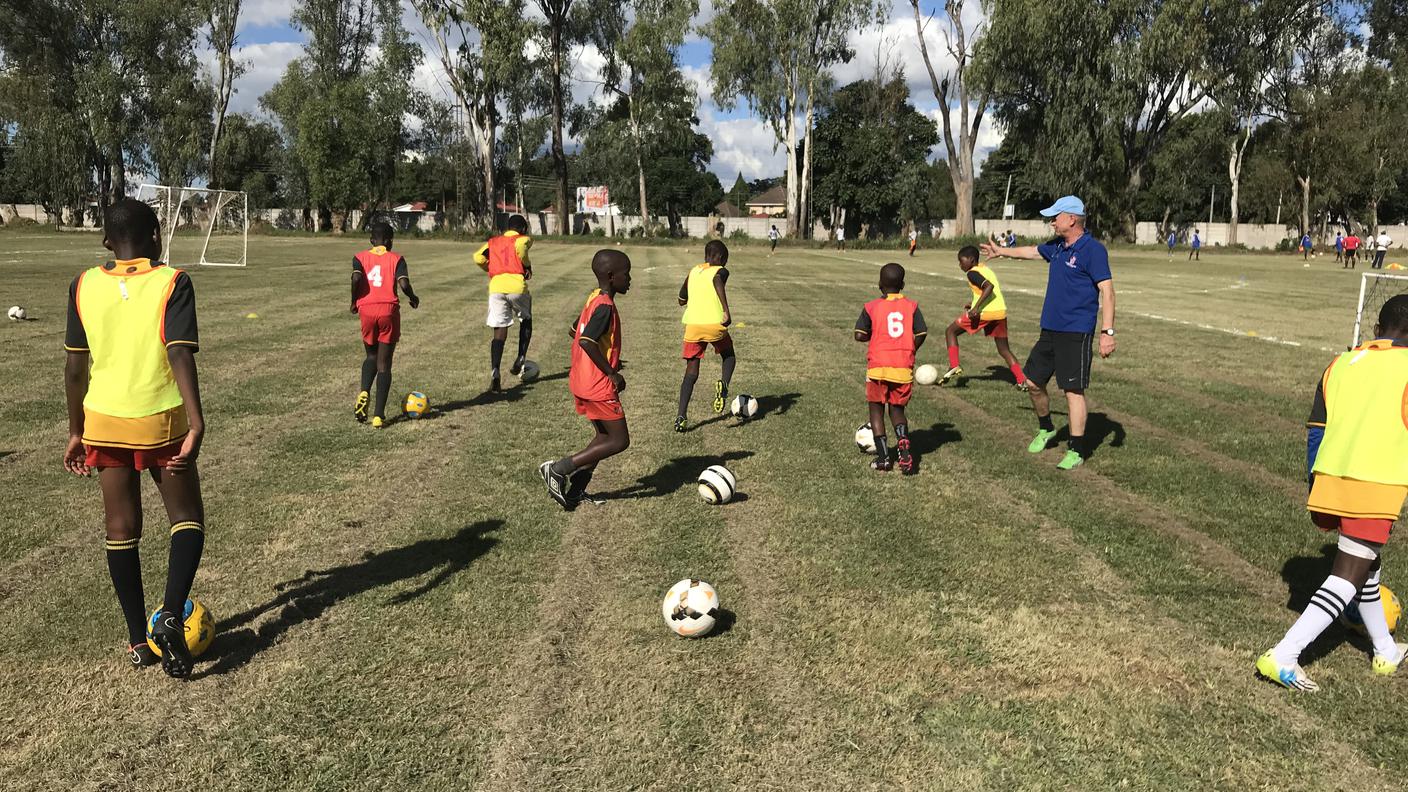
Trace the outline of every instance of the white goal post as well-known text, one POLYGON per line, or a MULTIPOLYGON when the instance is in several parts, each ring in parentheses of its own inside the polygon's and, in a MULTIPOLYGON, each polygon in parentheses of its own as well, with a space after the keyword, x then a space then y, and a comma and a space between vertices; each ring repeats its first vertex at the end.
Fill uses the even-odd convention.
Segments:
POLYGON ((135 197, 151 205, 156 212, 162 229, 162 262, 171 263, 173 244, 179 242, 183 248, 182 262, 206 266, 245 267, 248 262, 247 255, 249 216, 246 192, 194 187, 177 187, 153 184, 141 184, 135 197), (199 255, 194 252, 194 243, 199 243, 199 255))
POLYGON ((1387 300, 1399 294, 1408 293, 1408 274, 1403 275, 1375 272, 1364 272, 1361 277, 1361 285, 1356 313, 1353 342, 1351 347, 1358 346, 1372 333, 1372 329, 1378 320, 1379 311, 1387 300))

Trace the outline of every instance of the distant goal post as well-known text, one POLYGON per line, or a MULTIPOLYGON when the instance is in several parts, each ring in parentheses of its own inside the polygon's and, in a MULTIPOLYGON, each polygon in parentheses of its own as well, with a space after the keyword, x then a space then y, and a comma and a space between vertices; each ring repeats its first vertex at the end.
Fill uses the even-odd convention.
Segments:
POLYGON ((1403 275, 1377 272, 1366 272, 1361 274, 1361 282, 1354 328, 1354 336, 1351 347, 1357 346, 1365 341, 1371 335, 1383 304, 1390 298, 1400 294, 1408 293, 1408 274, 1403 275))
POLYGON ((152 206, 157 214, 162 232, 162 262, 171 264, 174 250, 178 252, 176 263, 220 267, 245 267, 248 263, 247 253, 249 221, 248 198, 246 192, 196 187, 181 187, 153 184, 141 184, 138 189, 136 197, 152 206))

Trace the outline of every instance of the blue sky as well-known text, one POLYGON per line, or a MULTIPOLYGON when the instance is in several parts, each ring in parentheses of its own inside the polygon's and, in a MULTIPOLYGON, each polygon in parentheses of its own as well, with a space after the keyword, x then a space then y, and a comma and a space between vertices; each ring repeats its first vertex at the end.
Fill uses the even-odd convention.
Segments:
MULTIPOLYGON (((711 50, 707 42, 693 35, 680 54, 686 76, 695 81, 700 99, 701 131, 710 136, 716 149, 711 168, 727 188, 739 172, 747 179, 782 175, 783 152, 776 150, 771 130, 741 106, 725 112, 712 102, 708 85, 711 50)), ((232 105, 234 111, 259 113, 257 99, 278 80, 288 62, 300 54, 304 36, 288 24, 292 0, 244 0, 237 53, 248 69, 237 83, 232 105)), ((916 108, 937 120, 941 118, 917 49, 912 13, 906 0, 894 0, 884 23, 852 35, 856 58, 832 70, 839 85, 872 75, 880 64, 903 67, 916 108)), ((591 82, 601 58, 591 47, 577 53, 573 94, 578 101, 591 101, 598 97, 591 82)), ((443 80, 438 79, 438 67, 428 62, 418 68, 413 80, 433 96, 445 92, 443 80)), ((986 123, 978 141, 980 159, 1000 142, 1000 135, 986 123)), ((702 0, 698 23, 711 18, 713 12, 711 0, 702 0)), ((941 40, 935 30, 928 36, 931 55, 942 51, 941 40)), ((403 0, 413 37, 419 35, 414 13, 403 0)), ((925 13, 942 13, 942 5, 931 1, 920 3, 925 13)))

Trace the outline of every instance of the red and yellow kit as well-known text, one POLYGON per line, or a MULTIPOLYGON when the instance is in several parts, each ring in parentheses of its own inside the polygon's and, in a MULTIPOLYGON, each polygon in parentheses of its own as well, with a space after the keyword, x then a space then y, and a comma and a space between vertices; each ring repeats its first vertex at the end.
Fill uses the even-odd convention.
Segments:
POLYGON ((533 242, 530 237, 511 230, 488 240, 474 255, 474 262, 489 275, 489 289, 490 293, 521 294, 526 291, 525 273, 529 250, 533 242))
POLYGON ((408 276, 408 268, 403 256, 379 245, 355 255, 352 268, 364 276, 359 282, 359 291, 355 304, 361 320, 361 330, 364 343, 370 345, 377 343, 395 343, 399 341, 400 331, 400 317, 397 284, 399 278, 408 276))
POLYGON ((619 365, 622 346, 619 315, 611 297, 597 289, 592 292, 577 321, 572 349, 569 376, 569 386, 576 402, 577 411, 592 420, 611 420, 623 418, 624 414, 615 387, 581 346, 580 341, 586 339, 595 343, 614 371, 619 365))
POLYGON ((917 303, 897 293, 867 302, 854 328, 859 338, 868 338, 867 355, 867 400, 891 404, 907 404, 910 395, 916 351, 916 339, 927 334, 927 328, 917 303))
POLYGON ((194 291, 188 274, 147 259, 111 261, 81 273, 70 286, 65 347, 70 352, 88 352, 91 362, 88 387, 83 404, 85 416, 83 438, 90 467, 162 467, 176 453, 189 429, 184 404, 167 356, 167 349, 176 345, 199 349, 194 291))
POLYGON ((1314 457, 1314 479, 1307 506, 1317 527, 1371 542, 1384 543, 1408 496, 1408 346, 1399 346, 1389 339, 1376 339, 1339 355, 1321 377, 1308 425, 1325 427, 1323 437, 1314 457))

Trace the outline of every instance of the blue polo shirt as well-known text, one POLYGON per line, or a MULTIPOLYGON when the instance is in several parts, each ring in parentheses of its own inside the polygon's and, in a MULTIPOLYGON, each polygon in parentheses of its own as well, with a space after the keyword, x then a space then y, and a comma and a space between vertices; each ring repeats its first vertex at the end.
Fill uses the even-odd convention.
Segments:
POLYGON ((1196 234, 1193 235, 1191 246, 1195 249, 1199 249, 1201 245, 1200 237, 1196 234))
POLYGON ((1171 233, 1167 239, 1167 244, 1169 248, 1173 248, 1176 244, 1176 236, 1171 233))
POLYGON ((1090 334, 1095 331, 1099 309, 1098 283, 1112 278, 1106 248, 1087 232, 1069 246, 1060 238, 1038 246, 1038 252, 1049 264, 1049 273, 1040 327, 1045 330, 1090 334))

